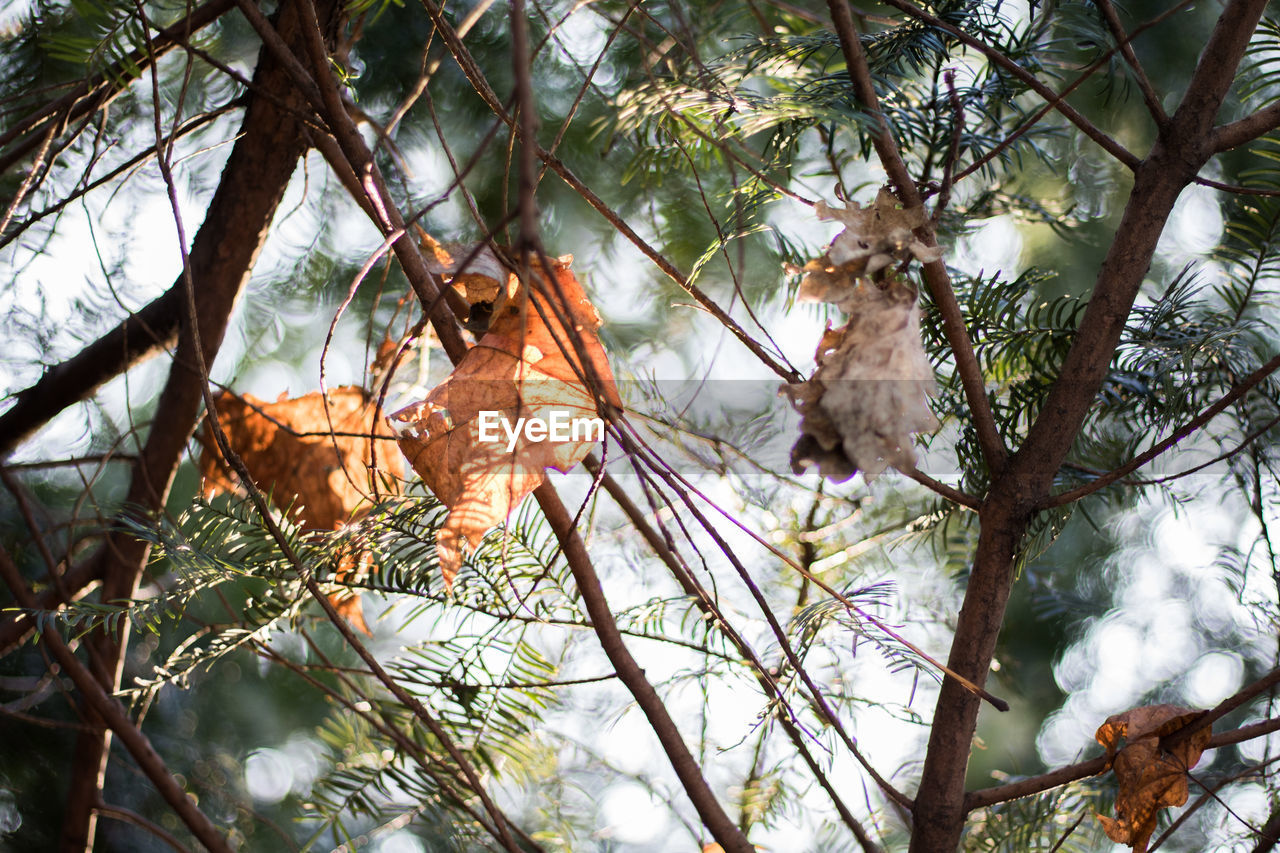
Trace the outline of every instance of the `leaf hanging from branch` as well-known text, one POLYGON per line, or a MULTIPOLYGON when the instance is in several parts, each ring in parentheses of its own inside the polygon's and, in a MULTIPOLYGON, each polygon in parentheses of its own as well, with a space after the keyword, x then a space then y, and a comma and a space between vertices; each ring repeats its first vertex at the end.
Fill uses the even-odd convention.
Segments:
MULTIPOLYGON (((293 505, 293 513, 303 526, 319 530, 336 530, 368 510, 373 486, 370 478, 375 454, 382 477, 377 484, 382 493, 399 491, 397 481, 405 475, 402 458, 388 443, 372 437, 395 438, 383 420, 377 417, 375 403, 361 387, 342 387, 328 391, 328 407, 319 391, 289 400, 284 394, 272 404, 247 394, 220 393, 214 400, 220 423, 232 450, 239 455, 258 487, 271 495, 277 506, 293 505)), ((214 440, 211 425, 206 421, 198 437, 204 449, 199 462, 205 498, 238 490, 235 477, 222 458, 214 440)), ((371 555, 361 550, 347 550, 337 555, 336 581, 342 582, 368 571, 371 555)), ((368 635, 358 593, 344 589, 329 596, 336 609, 356 627, 368 635)))
POLYGON ((1105 748, 1119 785, 1114 818, 1098 815, 1098 819, 1109 838, 1118 843, 1127 844, 1140 853, 1146 851, 1148 842, 1155 829, 1160 808, 1183 806, 1189 797, 1188 773, 1198 762, 1211 737, 1211 728, 1206 725, 1166 751, 1161 747, 1161 738, 1192 722, 1205 712, 1173 705, 1164 704, 1138 707, 1108 718, 1096 732, 1096 740, 1105 748), (1122 738, 1127 744, 1120 748, 1122 738))
POLYGON ((432 492, 452 511, 437 534, 437 552, 445 587, 450 587, 460 568, 462 541, 475 548, 488 530, 505 520, 522 499, 544 481, 546 467, 566 472, 585 457, 595 442, 603 438, 603 423, 588 381, 598 382, 599 395, 611 405, 620 406, 607 358, 595 334, 601 320, 570 269, 571 255, 552 261, 552 268, 536 275, 530 300, 514 275, 503 272, 503 280, 482 281, 483 276, 472 271, 462 284, 471 298, 481 297, 494 308, 487 332, 443 382, 422 401, 394 413, 389 420, 399 433, 401 449, 432 492))
POLYGON ((792 450, 792 469, 798 474, 815 464, 822 475, 840 482, 861 470, 868 483, 890 466, 909 471, 915 464, 912 433, 935 430, 938 424, 926 401, 937 390, 932 370, 920 339, 917 292, 888 267, 914 258, 926 263, 940 259, 941 249, 924 245, 912 232, 925 222, 923 208, 902 209, 890 191, 882 189, 873 206, 836 209, 818 204, 819 218, 839 220, 847 225, 822 256, 805 264, 798 299, 834 303, 851 318, 845 326, 824 331, 816 353, 817 370, 807 382, 784 387, 801 416, 801 436, 792 450))

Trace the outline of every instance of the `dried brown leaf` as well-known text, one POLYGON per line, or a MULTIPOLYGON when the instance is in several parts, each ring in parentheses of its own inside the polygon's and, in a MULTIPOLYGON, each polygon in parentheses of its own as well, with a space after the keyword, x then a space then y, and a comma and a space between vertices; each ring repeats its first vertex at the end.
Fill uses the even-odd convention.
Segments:
MULTIPOLYGON (((335 530, 367 510, 372 486, 370 475, 374 457, 369 434, 393 439, 394 434, 376 414, 374 402, 362 388, 340 387, 328 393, 328 417, 320 391, 291 399, 283 395, 273 404, 246 394, 220 393, 214 400, 220 423, 232 450, 239 455, 257 485, 279 506, 291 506, 295 517, 305 528, 335 530)), ((237 482, 214 443, 211 425, 206 421, 198 438, 204 448, 199 461, 205 497, 237 490, 237 482)), ((384 494, 395 489, 404 472, 403 460, 388 442, 375 440, 378 467, 384 476, 378 486, 384 494)), ((358 595, 348 590, 331 595, 330 601, 355 626, 368 634, 358 595)), ((339 554, 335 580, 341 582, 353 579, 368 568, 368 554, 339 554)))
POLYGON ((523 431, 513 438, 495 422, 505 420, 510 428, 518 429, 520 418, 570 422, 599 417, 594 398, 579 375, 593 374, 603 385, 603 394, 612 405, 619 405, 608 361, 595 333, 601 321, 570 269, 571 257, 554 260, 550 282, 545 276, 529 304, 516 292, 493 317, 487 333, 464 357, 450 376, 421 401, 392 414, 390 420, 399 433, 401 449, 432 492, 451 510, 437 537, 437 552, 445 585, 450 587, 461 565, 461 546, 464 541, 475 548, 488 530, 502 522, 524 497, 544 481, 546 467, 566 472, 587 455, 596 440, 538 439, 523 431), (573 353, 572 339, 552 308, 553 299, 563 309, 586 352, 585 364, 561 349, 573 353))
POLYGON ((1145 850, 1156 825, 1160 808, 1183 806, 1189 797, 1188 773, 1198 762, 1211 737, 1211 728, 1206 726, 1166 751, 1161 747, 1160 738, 1195 720, 1205 712, 1178 706, 1163 704, 1137 707, 1108 718, 1096 732, 1096 740, 1106 749, 1119 785, 1114 818, 1098 814, 1098 819, 1110 839, 1118 843, 1127 844, 1140 853, 1145 850))

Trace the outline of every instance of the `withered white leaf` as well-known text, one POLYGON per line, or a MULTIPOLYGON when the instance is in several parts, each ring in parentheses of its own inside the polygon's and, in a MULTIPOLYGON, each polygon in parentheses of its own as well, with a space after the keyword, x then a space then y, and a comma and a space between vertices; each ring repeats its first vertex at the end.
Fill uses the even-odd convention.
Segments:
POLYGON ((916 460, 911 433, 931 431, 939 426, 927 403, 927 396, 936 392, 935 377, 920 340, 920 313, 914 289, 893 277, 882 287, 868 281, 854 287, 845 302, 849 306, 850 320, 845 326, 824 332, 816 356, 818 368, 808 382, 784 387, 801 415, 801 437, 792 451, 792 468, 799 474, 810 465, 817 465, 822 475, 841 482, 860 470, 869 483, 888 466, 910 471, 916 460))

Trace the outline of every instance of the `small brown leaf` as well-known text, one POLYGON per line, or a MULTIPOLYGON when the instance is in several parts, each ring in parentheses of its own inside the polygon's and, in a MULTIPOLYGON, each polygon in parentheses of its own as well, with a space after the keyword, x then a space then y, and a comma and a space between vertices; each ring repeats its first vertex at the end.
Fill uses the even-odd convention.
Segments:
MULTIPOLYGON (((372 460, 369 433, 391 439, 395 436, 375 413, 375 405, 363 388, 341 387, 328 392, 328 418, 320 392, 269 403, 254 397, 224 392, 214 398, 220 424, 231 447, 239 455, 256 483, 279 507, 292 505, 295 516, 307 528, 326 530, 338 528, 367 510, 372 460)), ((224 462, 214 440, 211 425, 206 421, 198 438, 204 449, 199 462, 205 498, 237 490, 235 477, 224 462)), ((396 480, 404 476, 403 460, 387 441, 378 441, 377 461, 384 478, 379 485, 383 492, 396 490, 396 480)), ((358 594, 348 590, 331 595, 330 601, 353 625, 368 634, 358 594)), ((334 577, 339 582, 354 578, 369 568, 369 554, 340 554, 334 577)))
POLYGON ((570 269, 571 257, 554 260, 550 276, 542 276, 529 305, 515 292, 493 316, 487 333, 464 357, 450 376, 421 401, 392 414, 389 420, 399 433, 401 449, 432 492, 452 510, 437 535, 437 553, 446 588, 450 588, 461 564, 461 546, 464 541, 475 548, 488 530, 502 522, 524 497, 544 481, 546 467, 566 472, 587 455, 597 438, 575 426, 599 417, 594 398, 578 374, 593 374, 603 385, 603 396, 614 406, 620 405, 607 359, 595 333, 601 321, 570 269), (520 425, 569 423, 567 441, 548 434, 539 437, 520 425), (561 308, 585 348, 585 364, 574 355, 572 340, 553 309, 553 303, 561 308))
POLYGON ((1106 750, 1119 785, 1114 818, 1098 815, 1098 819, 1110 839, 1143 853, 1155 829, 1159 809, 1184 805, 1188 798, 1188 773, 1198 762, 1211 737, 1211 728, 1206 726, 1166 751, 1161 748, 1160 739, 1201 716, 1204 712, 1178 706, 1165 704, 1138 707, 1108 718, 1096 732, 1095 738, 1106 750))

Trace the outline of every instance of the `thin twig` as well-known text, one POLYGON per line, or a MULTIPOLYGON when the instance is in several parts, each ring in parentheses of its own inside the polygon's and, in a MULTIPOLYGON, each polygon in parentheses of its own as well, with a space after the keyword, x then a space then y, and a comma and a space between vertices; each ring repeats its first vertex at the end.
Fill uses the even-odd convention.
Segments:
POLYGON ((543 483, 534 493, 561 546, 602 647, 621 680, 628 688, 648 720, 684 789, 704 824, 727 853, 752 853, 754 848, 723 808, 708 785, 696 760, 690 752, 665 705, 624 643, 598 577, 579 533, 573 526, 571 516, 550 483, 543 483))
POLYGON ((919 20, 947 33, 964 44, 974 48, 1003 70, 1022 82, 1048 102, 1053 103, 1056 109, 1083 133, 1121 163, 1134 169, 1141 159, 1130 152, 1063 100, 1051 89, 1025 69, 996 49, 958 28, 923 10, 906 0, 884 0, 887 4, 919 20))
POLYGON ((1118 481, 1155 459, 1180 441, 1199 429, 1238 400, 1280 368, 1280 355, 1277 355, 1233 386, 1229 392, 1190 421, 1140 455, 1129 462, 1100 476, 1091 482, 1068 491, 1050 496, 1040 503, 1040 508, 1047 509, 1071 503, 1118 481))
POLYGON ((0 175, 23 159, 38 143, 38 136, 22 140, 23 135, 32 134, 51 122, 59 128, 106 106, 127 87, 121 85, 121 81, 132 81, 134 71, 144 70, 150 62, 173 49, 179 42, 189 40, 190 34, 208 25, 234 6, 233 0, 212 0, 192 10, 190 15, 157 33, 151 40, 150 48, 132 51, 128 57, 77 85, 61 97, 44 105, 0 134, 0 150, 12 145, 0 158, 0 175))
POLYGON ((1159 97, 1132 47, 1131 38, 1125 31, 1114 4, 1109 0, 1095 0, 1097 6, 1116 41, 1119 51, 1132 70, 1148 109, 1158 126, 1168 121, 1168 116, 1164 109, 1159 97))
POLYGON ((94 809, 99 815, 121 821, 138 827, 160 839, 179 853, 191 853, 190 849, 185 846, 170 832, 139 814, 122 806, 102 804, 94 809))
MULTIPOLYGON (((1037 794, 1077 780, 1100 774, 1107 769, 1108 761, 1104 755, 1099 757, 1059 768, 1044 774, 1011 783, 970 792, 965 796, 964 807, 966 812, 1000 803, 1037 794)), ((1280 718, 1273 718, 1225 732, 1214 734, 1206 747, 1206 751, 1251 740, 1280 730, 1280 718)))
MULTIPOLYGON (((756 341, 713 300, 695 285, 666 258, 644 240, 557 157, 533 142, 532 147, 538 157, 625 237, 743 343, 762 363, 788 382, 798 383, 804 380, 797 371, 782 364, 756 341)), ((421 0, 433 23, 443 35, 447 45, 469 80, 495 115, 510 127, 517 130, 517 122, 493 90, 471 55, 437 7, 429 0, 421 0)))

